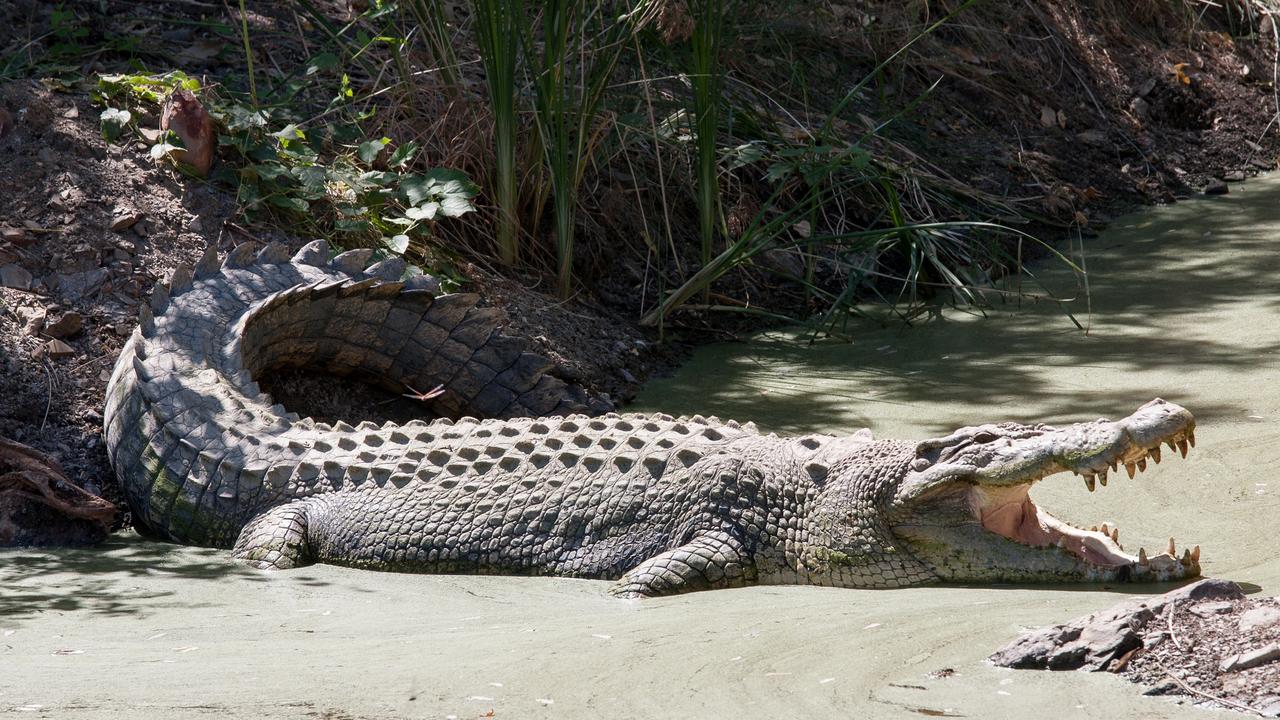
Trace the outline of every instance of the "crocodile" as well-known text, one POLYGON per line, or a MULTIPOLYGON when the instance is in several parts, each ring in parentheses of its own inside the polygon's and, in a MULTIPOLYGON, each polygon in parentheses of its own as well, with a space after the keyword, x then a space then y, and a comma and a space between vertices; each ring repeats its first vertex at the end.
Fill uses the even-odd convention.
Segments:
POLYGON ((1181 406, 1156 398, 1125 418, 1062 425, 1004 423, 973 426, 920 442, 874 439, 869 434, 780 436, 730 419, 615 413, 608 400, 559 375, 555 364, 502 330, 502 314, 471 293, 441 293, 428 276, 405 278, 405 264, 395 257, 371 264, 367 249, 336 254, 318 240, 292 255, 281 245, 236 247, 224 260, 211 248, 194 268, 179 266, 168 286, 158 285, 113 370, 104 415, 106 448, 136 526, 173 542, 230 548, 235 559, 261 569, 288 569, 318 562, 389 571, 549 575, 614 580, 608 592, 627 599, 756 584, 802 584, 862 588, 900 587, 933 582, 1170 581, 1199 575, 1201 550, 1126 553, 1114 527, 1074 527, 1035 505, 1028 492, 1051 474, 1076 473, 1091 492, 1124 466, 1130 476, 1161 459, 1162 443, 1185 454, 1194 443, 1195 418, 1181 406), (398 389, 439 387, 431 407, 438 419, 381 424, 318 423, 274 403, 253 378, 281 367, 312 368, 338 377, 359 374, 398 389))

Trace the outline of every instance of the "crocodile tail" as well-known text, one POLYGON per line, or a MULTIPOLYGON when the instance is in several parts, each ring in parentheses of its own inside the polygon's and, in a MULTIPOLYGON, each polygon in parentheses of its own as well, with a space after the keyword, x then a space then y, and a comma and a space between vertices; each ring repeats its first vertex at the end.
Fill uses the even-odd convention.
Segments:
POLYGON ((608 401, 556 376, 556 364, 529 349, 526 341, 502 333, 503 314, 471 294, 440 294, 434 280, 423 275, 404 280, 405 262, 395 257, 369 265, 371 250, 353 250, 332 257, 325 242, 316 240, 292 256, 276 242, 255 253, 244 244, 222 259, 211 248, 195 267, 177 267, 168 286, 157 285, 112 373, 104 414, 106 447, 136 523, 159 535, 187 543, 228 546, 249 518, 274 504, 339 488, 353 479, 347 467, 391 438, 411 439, 428 425, 330 425, 299 417, 274 402, 253 380, 263 372, 280 367, 304 367, 335 375, 360 374, 400 391, 443 389, 429 404, 434 414, 448 418, 599 414, 612 409, 608 401), (344 448, 356 454, 339 468, 332 458, 344 448))

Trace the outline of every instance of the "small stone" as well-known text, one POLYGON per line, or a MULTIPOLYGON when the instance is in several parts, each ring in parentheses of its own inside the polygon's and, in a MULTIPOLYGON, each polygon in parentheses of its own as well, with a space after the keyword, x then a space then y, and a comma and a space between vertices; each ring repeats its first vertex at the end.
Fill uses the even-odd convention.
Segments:
POLYGON ((58 275, 58 290, 69 300, 78 300, 97 291, 107 279, 109 274, 105 268, 96 268, 96 269, 73 273, 58 275))
POLYGON ((1078 133, 1076 136, 1078 140, 1087 145, 1098 147, 1107 145, 1107 136, 1105 132, 1100 130, 1092 129, 1078 133))
POLYGON ((116 232, 121 232, 130 228, 136 224, 144 217, 144 213, 123 208, 117 208, 113 213, 112 223, 110 229, 116 232))
POLYGON ((61 317, 56 321, 45 328, 45 333, 54 338, 62 338, 75 336, 80 333, 83 327, 83 318, 79 313, 73 312, 68 312, 61 317))
POLYGON ((74 356, 75 352, 74 348, 62 341, 57 339, 52 339, 40 348, 40 353, 51 359, 59 359, 74 356))
POLYGON ((1233 655, 1223 659, 1219 666, 1220 672, 1226 673, 1249 669, 1272 662, 1280 658, 1280 643, 1273 642, 1261 648, 1246 652, 1233 655))
POLYGON ((1145 97, 1153 91, 1157 83, 1157 79, 1154 76, 1146 80, 1137 92, 1137 97, 1145 97))
POLYGON ((38 308, 33 310, 20 309, 19 314, 25 319, 24 328, 28 334, 35 335, 42 331, 48 314, 44 308, 38 308))
POLYGON ((1230 613, 1234 607, 1230 601, 1216 601, 1214 602, 1205 602, 1199 603, 1189 608, 1189 612, 1203 618, 1208 618, 1217 615, 1230 613))
POLYGON ((186 228, 191 232, 195 232, 197 233, 202 232, 203 228, 199 216, 196 216, 191 219, 186 228))
POLYGON ((1222 174, 1222 179, 1228 182, 1240 182, 1245 180, 1245 173, 1241 170, 1230 170, 1232 171, 1227 171, 1222 174))
POLYGON ((1280 697, 1272 696, 1268 696, 1257 702, 1255 706, 1261 716, 1271 718, 1280 717, 1280 697))
POLYGON ((1131 100, 1129 107, 1132 114, 1140 120, 1147 119, 1149 112, 1149 103, 1140 97, 1136 97, 1131 100))
POLYGON ((63 112, 62 117, 69 119, 74 119, 79 117, 79 111, 77 107, 73 106, 63 112))
POLYGON ((20 266, 15 264, 11 264, 0 267, 0 286, 24 290, 31 289, 32 276, 29 272, 20 266))
POLYGON ((23 246, 33 243, 35 239, 24 229, 5 226, 0 228, 0 239, 16 245, 23 246))
POLYGON ((1259 628, 1269 627, 1280 622, 1280 607, 1272 606, 1260 606, 1248 610, 1241 615, 1238 621, 1238 627, 1241 632, 1249 632, 1259 628))
POLYGON ((1206 195, 1224 195, 1229 193, 1229 188, 1226 182, 1216 179, 1207 182, 1202 192, 1206 195))

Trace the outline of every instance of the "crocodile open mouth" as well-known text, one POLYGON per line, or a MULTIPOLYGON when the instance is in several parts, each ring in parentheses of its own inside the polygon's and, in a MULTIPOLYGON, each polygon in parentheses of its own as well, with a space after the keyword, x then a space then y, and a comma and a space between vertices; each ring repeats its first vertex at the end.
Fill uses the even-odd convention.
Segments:
MULTIPOLYGON (((1057 547, 1070 552, 1090 565, 1111 570, 1122 570, 1121 574, 1137 579, 1163 579, 1176 576, 1193 577, 1200 573, 1200 546, 1184 549, 1179 558, 1174 538, 1170 537, 1166 548, 1159 554, 1150 555, 1141 547, 1136 555, 1128 553, 1120 543, 1119 529, 1105 523, 1085 529, 1059 520, 1035 504, 1029 496, 1030 488, 1039 479, 1011 486, 972 485, 969 496, 972 510, 984 529, 1011 540, 1037 548, 1057 547)), ((1087 489, 1092 493, 1098 485, 1107 486, 1109 472, 1114 473, 1123 466, 1130 478, 1147 469, 1148 460, 1158 464, 1161 459, 1161 442, 1152 447, 1131 449, 1110 459, 1094 458, 1078 467, 1063 468, 1083 477, 1087 489)), ((1194 426, 1162 440, 1164 444, 1184 457, 1195 444, 1194 426)))

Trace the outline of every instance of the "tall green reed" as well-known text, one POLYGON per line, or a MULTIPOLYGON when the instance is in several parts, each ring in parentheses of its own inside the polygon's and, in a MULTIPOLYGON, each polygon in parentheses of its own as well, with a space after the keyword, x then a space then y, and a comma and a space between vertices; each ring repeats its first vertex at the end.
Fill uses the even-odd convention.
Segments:
POLYGON ((497 241, 499 260, 503 265, 512 266, 519 258, 519 241, 520 223, 516 150, 519 116, 516 100, 516 67, 521 44, 517 19, 522 10, 519 0, 473 0, 475 32, 483 63, 494 129, 494 147, 493 186, 497 217, 497 241))
POLYGON ((600 108, 612 74, 631 36, 652 18, 653 1, 641 0, 630 4, 581 0, 545 0, 541 3, 540 22, 536 23, 522 0, 516 0, 520 5, 520 37, 535 96, 534 116, 550 177, 555 228, 557 290, 561 297, 569 297, 572 287, 574 237, 578 190, 594 149, 602 137, 600 108), (610 12, 619 7, 625 10, 615 16, 610 12))
POLYGON ((722 89, 719 58, 730 0, 688 0, 690 14, 694 23, 691 40, 690 76, 694 127, 697 151, 697 199, 699 222, 701 266, 710 264, 718 228, 721 224, 718 155, 718 128, 722 89))

